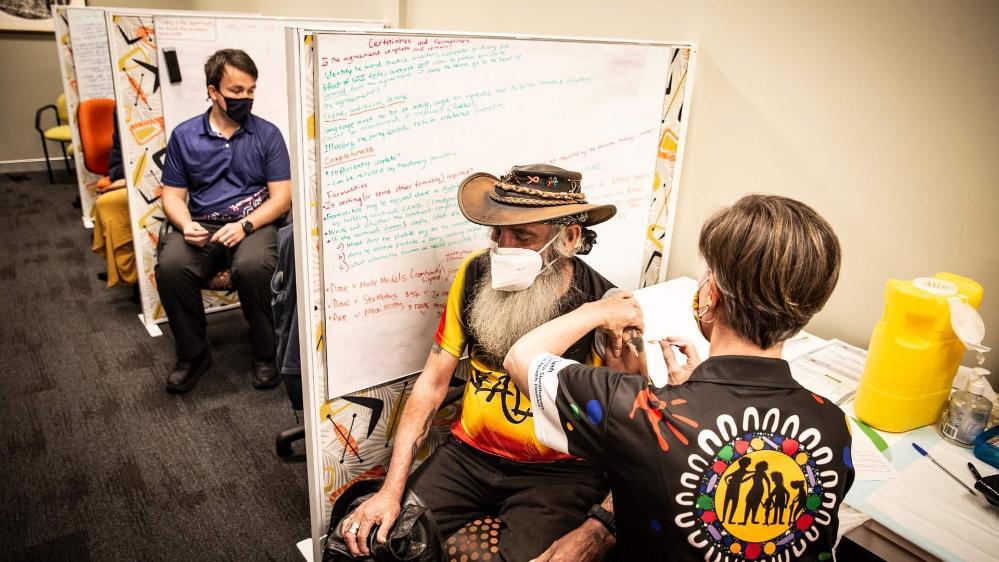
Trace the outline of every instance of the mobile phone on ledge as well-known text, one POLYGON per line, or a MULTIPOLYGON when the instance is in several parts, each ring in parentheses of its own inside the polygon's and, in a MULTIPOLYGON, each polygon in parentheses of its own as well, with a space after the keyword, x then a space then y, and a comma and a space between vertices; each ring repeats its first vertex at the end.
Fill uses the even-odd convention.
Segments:
POLYGON ((175 84, 182 81, 181 73, 175 48, 169 47, 162 48, 162 50, 168 77, 171 84, 175 84))

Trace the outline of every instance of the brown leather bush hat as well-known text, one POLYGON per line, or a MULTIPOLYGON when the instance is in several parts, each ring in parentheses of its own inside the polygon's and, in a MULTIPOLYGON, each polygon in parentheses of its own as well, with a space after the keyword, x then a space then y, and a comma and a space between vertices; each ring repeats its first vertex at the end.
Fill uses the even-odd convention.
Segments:
POLYGON ((582 174, 546 164, 535 164, 524 166, 514 166, 509 173, 501 178, 482 172, 473 174, 463 180, 458 188, 458 202, 463 215, 471 222, 487 226, 509 226, 543 222, 552 222, 564 217, 585 214, 585 218, 579 223, 583 226, 593 226, 611 218, 617 213, 614 205, 589 204, 581 191, 582 174))

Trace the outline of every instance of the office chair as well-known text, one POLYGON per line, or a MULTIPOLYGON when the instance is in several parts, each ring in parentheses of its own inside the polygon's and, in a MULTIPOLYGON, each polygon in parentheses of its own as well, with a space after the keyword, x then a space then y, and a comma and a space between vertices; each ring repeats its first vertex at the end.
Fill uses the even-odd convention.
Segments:
MULTIPOLYGON (((50 183, 55 183, 47 144, 49 140, 58 142, 63 154, 67 173, 72 177, 66 145, 72 143, 72 136, 68 121, 68 112, 65 94, 60 94, 55 104, 49 104, 37 109, 35 117, 35 129, 39 133, 43 149, 50 183), (56 125, 43 129, 41 123, 43 113, 48 110, 54 111, 56 119, 56 125)), ((72 145, 69 150, 72 152, 72 145)))
POLYGON ((77 119, 84 165, 87 170, 99 176, 106 176, 109 170, 108 165, 109 155, 113 145, 115 103, 113 99, 98 98, 86 100, 80 103, 77 114, 77 119))

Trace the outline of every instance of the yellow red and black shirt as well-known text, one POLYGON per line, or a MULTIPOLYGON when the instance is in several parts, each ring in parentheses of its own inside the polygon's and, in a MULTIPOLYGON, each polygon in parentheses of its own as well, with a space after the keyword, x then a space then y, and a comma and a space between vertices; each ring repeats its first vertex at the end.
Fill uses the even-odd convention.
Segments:
POLYGON ((585 365, 549 354, 541 354, 531 362, 528 377, 536 430, 541 442, 598 464, 607 471, 613 496, 618 533, 617 554, 621 560, 672 560, 688 562, 711 560, 770 562, 831 560, 838 530, 838 509, 854 480, 849 424, 843 412, 832 402, 801 387, 792 377, 789 366, 784 360, 744 356, 717 356, 702 362, 683 385, 651 388, 643 377, 585 365))
MULTIPOLYGON (((549 462, 572 459, 572 455, 557 451, 541 443, 536 439, 529 398, 516 388, 508 374, 491 366, 484 360, 476 338, 467 321, 467 313, 475 297, 479 282, 489 271, 488 251, 474 253, 465 258, 455 275, 435 337, 436 344, 455 357, 460 357, 467 347, 470 363, 469 378, 465 387, 461 417, 452 425, 452 434, 458 439, 484 452, 520 462, 549 462)), ((614 285, 577 257, 573 257, 573 281, 560 307, 559 314, 565 314, 587 302, 598 300, 614 285)), ((594 335, 592 331, 571 346, 565 355, 584 364, 598 365, 603 364, 594 347, 594 335)))

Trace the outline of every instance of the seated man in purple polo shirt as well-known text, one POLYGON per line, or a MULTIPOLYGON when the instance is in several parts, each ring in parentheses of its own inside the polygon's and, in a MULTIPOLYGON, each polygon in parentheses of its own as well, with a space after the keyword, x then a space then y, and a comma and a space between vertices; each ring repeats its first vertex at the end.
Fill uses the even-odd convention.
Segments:
POLYGON ((191 390, 211 364, 206 335, 206 321, 200 288, 219 271, 229 267, 233 284, 238 292, 244 316, 249 323, 253 356, 253 385, 257 388, 272 388, 281 381, 273 363, 275 348, 270 282, 277 260, 277 224, 290 208, 290 164, 288 150, 278 127, 250 113, 258 74, 254 61, 242 50, 224 49, 213 54, 205 64, 207 91, 213 106, 205 113, 187 120, 175 128, 168 143, 162 178, 162 203, 167 218, 176 228, 165 237, 156 270, 157 287, 175 339, 177 363, 166 382, 167 391, 181 393, 191 390))

